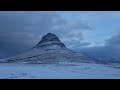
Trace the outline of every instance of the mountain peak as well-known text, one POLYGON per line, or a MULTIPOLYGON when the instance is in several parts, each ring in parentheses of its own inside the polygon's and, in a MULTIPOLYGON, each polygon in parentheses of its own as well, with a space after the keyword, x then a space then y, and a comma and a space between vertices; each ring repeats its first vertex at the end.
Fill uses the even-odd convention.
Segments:
POLYGON ((51 33, 47 33, 47 35, 45 35, 41 38, 43 39, 34 47, 49 47, 53 46, 58 47, 65 47, 65 46, 59 39, 56 35, 51 33))
POLYGON ((47 33, 47 35, 56 35, 52 33, 51 33, 47 33))

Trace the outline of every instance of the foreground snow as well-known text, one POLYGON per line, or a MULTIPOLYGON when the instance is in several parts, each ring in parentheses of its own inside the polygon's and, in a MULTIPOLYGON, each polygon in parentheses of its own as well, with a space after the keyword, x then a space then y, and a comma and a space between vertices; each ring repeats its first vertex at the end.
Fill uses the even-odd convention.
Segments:
POLYGON ((62 63, 58 65, 59 64, 44 65, 46 64, 2 64, 1 62, 0 67, 0 79, 120 79, 120 69, 118 67, 114 67, 114 69, 112 66, 100 64, 81 63, 77 64, 73 63, 75 64, 62 63))

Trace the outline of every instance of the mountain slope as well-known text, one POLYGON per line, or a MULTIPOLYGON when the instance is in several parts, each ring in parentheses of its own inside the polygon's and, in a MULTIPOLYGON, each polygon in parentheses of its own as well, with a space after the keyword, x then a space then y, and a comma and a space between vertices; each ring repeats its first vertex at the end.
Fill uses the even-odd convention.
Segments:
POLYGON ((83 54, 75 52, 67 48, 66 47, 59 39, 57 36, 51 33, 46 34, 48 35, 43 36, 42 40, 34 47, 28 51, 19 55, 5 59, 4 59, 0 62, 17 62, 21 63, 19 62, 30 63, 52 63, 67 62, 65 61, 70 62, 82 62, 97 63, 102 63, 98 61, 93 58, 87 56, 83 54))

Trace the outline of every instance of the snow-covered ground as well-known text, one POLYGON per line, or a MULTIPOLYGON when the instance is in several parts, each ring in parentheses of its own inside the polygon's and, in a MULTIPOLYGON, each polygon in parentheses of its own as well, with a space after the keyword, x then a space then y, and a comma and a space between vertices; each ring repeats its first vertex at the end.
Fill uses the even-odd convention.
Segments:
POLYGON ((59 65, 57 64, 49 64, 51 65, 43 64, 8 64, 6 63, 2 64, 1 62, 0 67, 0 79, 120 79, 120 71, 119 67, 117 67, 113 68, 113 66, 100 64, 83 63, 78 63, 80 64, 74 63, 75 64, 71 63, 60 63, 59 65))

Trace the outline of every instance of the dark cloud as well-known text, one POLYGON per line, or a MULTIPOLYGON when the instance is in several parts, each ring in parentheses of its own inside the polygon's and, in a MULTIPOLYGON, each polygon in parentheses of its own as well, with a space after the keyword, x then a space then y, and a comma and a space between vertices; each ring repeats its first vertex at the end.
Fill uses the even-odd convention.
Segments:
POLYGON ((1 55, 0 56, 4 57, 7 56, 5 57, 15 55, 20 53, 28 49, 29 47, 30 49, 32 44, 33 46, 35 41, 33 40, 35 39, 30 36, 25 36, 28 34, 22 33, 24 34, 20 33, 1 33, 0 38, 0 49, 1 55))
POLYGON ((104 43, 108 46, 114 46, 118 47, 116 46, 120 47, 120 31, 118 34, 111 37, 110 39, 106 40, 106 43, 104 43))
POLYGON ((118 34, 113 36, 110 38, 106 40, 105 41, 105 45, 103 46, 89 47, 81 48, 77 51, 83 52, 81 53, 86 53, 87 54, 95 57, 101 59, 108 61, 115 62, 120 62, 120 33, 118 33, 118 34))
POLYGON ((31 11, 1 11, 0 14, 0 51, 1 49, 0 53, 4 53, 4 56, 7 52, 9 55, 9 51, 11 53, 23 52, 22 51, 26 49, 26 50, 32 47, 37 44, 40 40, 42 36, 49 32, 56 34, 64 43, 68 46, 73 44, 81 46, 88 45, 86 44, 82 44, 81 42, 84 38, 83 37, 82 31, 85 30, 91 30, 91 28, 88 24, 84 23, 83 24, 81 20, 75 21, 77 22, 68 21, 60 16, 57 12, 53 11, 43 11, 39 12, 31 11), (74 40, 75 42, 72 41, 74 40), (69 44, 67 44, 68 43, 69 41, 69 44), (79 42, 77 42, 78 40, 79 42))

